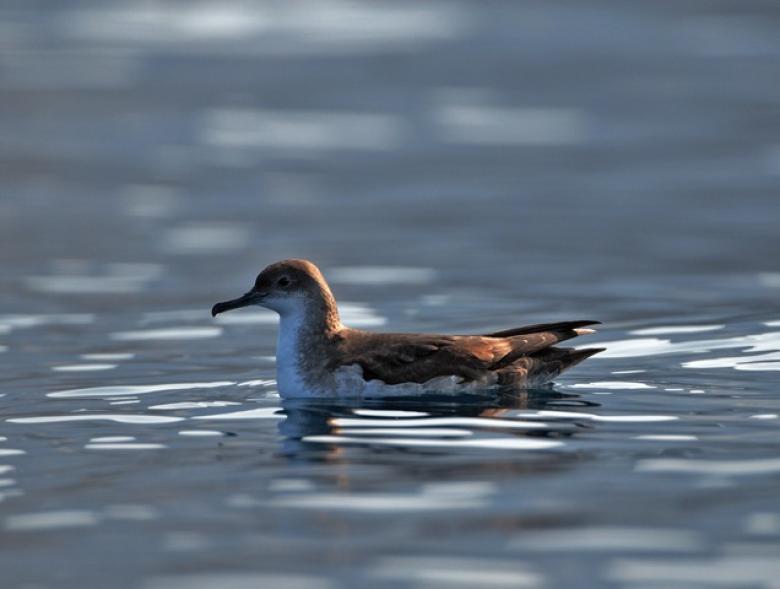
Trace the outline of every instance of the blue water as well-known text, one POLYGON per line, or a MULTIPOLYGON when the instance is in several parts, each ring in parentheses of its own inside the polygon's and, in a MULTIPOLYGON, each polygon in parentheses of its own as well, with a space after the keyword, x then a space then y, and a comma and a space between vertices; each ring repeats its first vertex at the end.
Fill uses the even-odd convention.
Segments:
POLYGON ((780 576, 780 399, 777 386, 780 363, 780 118, 780 12, 772 3, 478 2, 295 2, 278 3, 6 3, 0 10, 0 563, 3 588, 115 587, 119 588, 556 587, 775 587, 780 576), (249 309, 211 319, 210 305, 245 292, 263 265, 288 256, 312 258, 331 281, 346 324, 376 330, 478 333, 543 321, 598 319, 605 323, 582 343, 608 349, 562 376, 554 387, 503 399, 441 398, 405 403, 293 403, 279 398, 274 385, 275 317, 249 309))

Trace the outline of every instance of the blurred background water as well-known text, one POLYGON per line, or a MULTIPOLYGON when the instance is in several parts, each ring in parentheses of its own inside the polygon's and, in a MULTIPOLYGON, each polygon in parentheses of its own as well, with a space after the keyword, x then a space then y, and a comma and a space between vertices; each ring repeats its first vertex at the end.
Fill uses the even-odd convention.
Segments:
POLYGON ((497 1, 35 2, 6 0, 0 7, 0 417, 0 565, 3 587, 235 588, 436 587, 776 587, 780 576, 779 434, 780 295, 780 8, 776 2, 497 1), (498 400, 448 399, 398 405, 281 403, 274 387, 275 317, 247 310, 211 321, 210 304, 244 292, 263 265, 288 256, 311 258, 323 268, 352 326, 399 331, 480 332, 540 321, 600 318, 606 325, 587 344, 604 343, 609 349, 561 378, 554 390, 498 400))

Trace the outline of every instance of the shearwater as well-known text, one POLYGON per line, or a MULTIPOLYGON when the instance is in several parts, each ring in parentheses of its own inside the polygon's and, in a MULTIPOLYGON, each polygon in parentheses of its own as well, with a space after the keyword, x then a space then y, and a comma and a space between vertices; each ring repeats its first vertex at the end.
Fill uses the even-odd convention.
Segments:
POLYGON ((563 371, 604 348, 577 349, 554 347, 559 342, 594 331, 585 327, 599 322, 586 320, 533 325, 480 335, 452 335, 397 333, 376 333, 350 328, 342 324, 335 299, 325 279, 317 266, 307 260, 287 259, 270 265, 259 274, 251 290, 239 298, 214 304, 211 316, 230 310, 252 305, 262 306, 279 313, 280 321, 277 348, 277 382, 279 393, 284 397, 403 396, 432 392, 475 393, 486 391, 532 388, 549 382, 563 371))

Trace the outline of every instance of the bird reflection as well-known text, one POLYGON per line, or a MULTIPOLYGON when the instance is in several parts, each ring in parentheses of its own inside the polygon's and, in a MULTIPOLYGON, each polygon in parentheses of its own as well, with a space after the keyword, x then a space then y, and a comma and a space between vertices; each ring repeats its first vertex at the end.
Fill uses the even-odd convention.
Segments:
POLYGON ((579 395, 560 392, 551 387, 495 396, 426 396, 424 400, 408 399, 359 399, 351 400, 291 399, 281 402, 285 418, 278 425, 281 441, 281 454, 292 460, 323 462, 338 461, 347 445, 390 447, 400 450, 418 449, 447 450, 449 444, 452 448, 479 444, 489 448, 492 439, 497 447, 523 447, 524 442, 528 447, 545 446, 543 440, 551 440, 572 435, 581 425, 569 423, 531 424, 527 429, 522 426, 529 423, 520 412, 591 407, 599 404, 582 399, 579 395))

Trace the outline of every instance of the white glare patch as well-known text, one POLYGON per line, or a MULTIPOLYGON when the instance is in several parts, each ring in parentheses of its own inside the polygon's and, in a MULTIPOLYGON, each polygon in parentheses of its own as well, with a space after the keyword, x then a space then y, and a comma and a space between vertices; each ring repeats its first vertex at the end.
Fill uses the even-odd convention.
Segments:
POLYGON ((116 396, 129 396, 166 391, 181 390, 208 389, 228 386, 236 384, 232 381, 216 381, 214 382, 174 383, 151 385, 128 385, 106 386, 76 389, 72 389, 48 393, 46 397, 57 398, 111 397, 116 396))
POLYGON ((109 518, 116 519, 134 521, 147 521, 156 519, 159 513, 152 507, 144 505, 123 504, 107 505, 103 511, 104 515, 109 518))
POLYGON ((24 279, 30 289, 39 292, 66 294, 114 294, 139 292, 143 286, 136 281, 120 277, 111 278, 99 276, 31 276, 24 279))
POLYGON ((649 434, 645 435, 634 436, 633 440, 634 439, 640 440, 661 441, 694 441, 698 440, 698 436, 691 435, 657 434, 649 434))
POLYGON ((727 461, 723 460, 708 460, 660 458, 640 460, 636 466, 636 471, 647 472, 673 472, 693 474, 720 475, 729 476, 772 474, 780 472, 780 458, 755 459, 727 461))
POLYGON ((283 150, 289 155, 299 155, 303 152, 338 150, 387 150, 395 148, 401 144, 407 131, 404 119, 394 115, 384 114, 326 111, 281 111, 221 108, 207 111, 202 120, 201 139, 205 144, 222 149, 256 149, 283 150))
POLYGON ((25 450, 18 449, 0 448, 0 457, 5 457, 9 456, 22 455, 26 454, 25 450))
POLYGON ((696 551, 702 547, 703 539, 698 534, 681 529, 614 527, 588 527, 584 528, 569 528, 561 530, 543 530, 532 532, 514 538, 509 542, 512 548, 538 552, 611 552, 615 551, 650 552, 660 551, 665 552, 696 551))
POLYGON ((241 309, 237 312, 220 314, 215 319, 219 324, 228 325, 242 325, 246 324, 275 325, 278 321, 278 315, 270 310, 256 309, 241 309))
POLYGON ((180 198, 176 189, 170 186, 154 185, 130 185, 124 191, 121 201, 121 206, 124 213, 131 216, 146 218, 160 218, 169 216, 179 203, 180 198))
MULTIPOLYGON (((36 424, 81 421, 110 421, 118 423, 133 424, 160 424, 181 421, 185 418, 176 417, 122 414, 113 414, 85 413, 87 414, 69 415, 61 415, 19 418, 11 418, 6 421, 11 423, 26 424, 36 424)), ((0 456, 2 452, 0 449, 0 456)))
POLYGON ((177 433, 182 436, 199 437, 220 437, 225 435, 223 432, 215 430, 182 430, 177 433))
POLYGON ((185 340, 217 337, 221 335, 223 331, 221 327, 214 326, 212 327, 184 327, 163 329, 116 332, 111 334, 112 339, 120 341, 168 340, 185 340))
POLYGON ((383 316, 379 315, 370 307, 364 304, 349 302, 339 304, 339 311, 343 322, 349 326, 361 328, 374 327, 381 327, 387 323, 387 319, 383 316))
POLYGON ((0 328, 9 331, 31 328, 48 325, 85 325, 93 323, 95 319, 95 314, 47 314, 43 315, 0 315, 0 328))
POLYGON ((90 439, 90 443, 107 443, 130 442, 135 441, 136 438, 132 436, 104 436, 102 437, 95 437, 90 439))
POLYGON ((750 417, 751 419, 766 420, 771 420, 780 418, 779 414, 773 413, 769 413, 767 414, 761 414, 751 415, 750 417))
POLYGON ((521 107, 502 104, 494 93, 482 88, 452 88, 438 90, 433 100, 433 118, 439 134, 444 141, 449 143, 479 145, 578 145, 587 141, 589 121, 585 111, 577 108, 521 107))
POLYGON ((50 367, 54 371, 69 372, 92 371, 100 371, 113 369, 118 366, 115 364, 99 364, 65 365, 50 367))
POLYGON ((635 335, 646 336, 672 334, 680 334, 697 333, 713 331, 722 329, 726 326, 719 324, 717 325, 710 325, 686 326, 682 325, 674 326, 662 326, 633 330, 628 333, 635 335))
POLYGON ((331 268, 328 272, 329 280, 334 283, 366 285, 416 284, 427 284, 435 281, 437 274, 432 268, 393 266, 346 266, 331 268))
POLYGON ((153 443, 91 443, 84 445, 85 449, 94 450, 121 450, 125 451, 130 450, 142 450, 163 449, 168 447, 163 444, 153 443))
POLYGON ((655 387, 644 383, 620 381, 602 381, 604 382, 581 383, 570 385, 571 388, 592 389, 628 390, 637 389, 654 389, 655 387))
POLYGON ((355 409, 353 414, 371 417, 420 417, 428 415, 428 413, 416 411, 396 410, 384 410, 362 409, 355 409))
POLYGON ((80 357, 85 360, 96 361, 113 361, 128 360, 134 358, 136 354, 130 353, 93 353, 89 354, 82 354, 80 357))
POLYGON ((237 250, 245 247, 249 244, 250 236, 249 229, 242 224, 226 223, 198 223, 170 229, 164 234, 164 244, 167 250, 173 253, 184 254, 205 254, 237 250))

